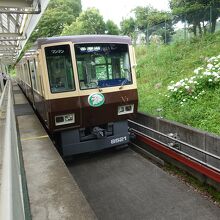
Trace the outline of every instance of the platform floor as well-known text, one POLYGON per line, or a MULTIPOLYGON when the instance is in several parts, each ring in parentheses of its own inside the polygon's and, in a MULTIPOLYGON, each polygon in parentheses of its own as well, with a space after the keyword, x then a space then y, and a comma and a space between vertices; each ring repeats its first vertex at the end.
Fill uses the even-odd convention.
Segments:
POLYGON ((14 105, 18 123, 24 161, 24 165, 27 179, 27 184, 30 202, 32 218, 34 220, 76 220, 80 219, 85 220, 91 219, 96 219, 96 216, 73 178, 70 174, 63 161, 53 145, 53 144, 37 118, 28 102, 18 86, 13 86, 15 105, 14 105))
POLYGON ((220 220, 220 208, 190 187, 174 176, 172 176, 130 149, 121 151, 112 151, 95 154, 87 158, 80 158, 68 164, 69 169, 94 211, 98 218, 104 220, 110 220, 114 219, 121 220, 209 220, 220 220))

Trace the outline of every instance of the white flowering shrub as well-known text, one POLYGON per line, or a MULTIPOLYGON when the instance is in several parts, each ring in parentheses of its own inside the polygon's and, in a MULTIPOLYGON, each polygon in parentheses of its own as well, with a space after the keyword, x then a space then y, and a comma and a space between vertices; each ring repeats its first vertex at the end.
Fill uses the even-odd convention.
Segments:
POLYGON ((175 83, 172 81, 170 85, 168 87, 169 94, 165 96, 173 99, 178 102, 182 105, 186 102, 190 100, 197 100, 200 96, 204 94, 207 89, 212 88, 213 88, 220 85, 220 55, 218 55, 218 56, 207 59, 207 63, 205 65, 194 70, 195 75, 190 78, 186 78, 179 81, 175 83))

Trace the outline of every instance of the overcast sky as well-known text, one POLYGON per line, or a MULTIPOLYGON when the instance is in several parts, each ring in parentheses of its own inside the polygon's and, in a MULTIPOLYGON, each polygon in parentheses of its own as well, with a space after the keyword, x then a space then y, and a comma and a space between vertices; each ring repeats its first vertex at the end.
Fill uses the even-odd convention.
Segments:
POLYGON ((168 2, 170 0, 81 0, 82 4, 83 10, 85 10, 90 7, 93 7, 98 8, 105 21, 109 19, 114 21, 115 23, 119 25, 122 18, 130 17, 129 16, 129 14, 132 9, 138 6, 145 6, 150 5, 157 9, 162 10, 167 10, 169 9, 168 2))

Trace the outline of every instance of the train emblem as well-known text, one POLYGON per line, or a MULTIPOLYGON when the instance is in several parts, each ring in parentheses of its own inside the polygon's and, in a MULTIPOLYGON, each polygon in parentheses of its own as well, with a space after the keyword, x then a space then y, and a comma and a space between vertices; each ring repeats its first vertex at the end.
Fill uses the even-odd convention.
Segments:
POLYGON ((90 95, 89 94, 88 101, 89 105, 93 107, 98 107, 104 104, 105 100, 105 98, 103 94, 101 93, 94 93, 90 95))

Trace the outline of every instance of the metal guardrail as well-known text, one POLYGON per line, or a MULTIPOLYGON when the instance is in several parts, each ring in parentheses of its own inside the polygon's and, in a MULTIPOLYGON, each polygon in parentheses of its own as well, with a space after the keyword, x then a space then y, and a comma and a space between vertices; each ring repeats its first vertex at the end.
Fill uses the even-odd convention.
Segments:
MULTIPOLYGON (((171 137, 168 135, 155 130, 139 123, 129 120, 128 120, 130 123, 137 126, 147 130, 156 134, 164 137, 175 142, 176 143, 183 145, 189 148, 199 152, 207 156, 209 156, 217 160, 220 160, 220 157, 204 150, 198 148, 194 146, 182 141, 175 138, 171 137)), ((176 148, 162 142, 157 139, 150 136, 136 129, 132 128, 130 128, 134 131, 138 133, 159 143, 174 151, 175 151, 193 160, 214 170, 218 172, 220 172, 220 169, 211 165, 192 156, 176 148)))
POLYGON ((24 184, 22 170, 22 164, 21 155, 19 151, 19 142, 17 133, 16 122, 13 103, 12 92, 12 84, 9 79, 6 84, 1 98, 0 105, 0 109, 3 116, 0 123, 4 124, 2 126, 4 135, 0 143, 1 144, 2 158, 1 182, 0 199, 0 220, 23 220, 27 218, 24 195, 24 184))

